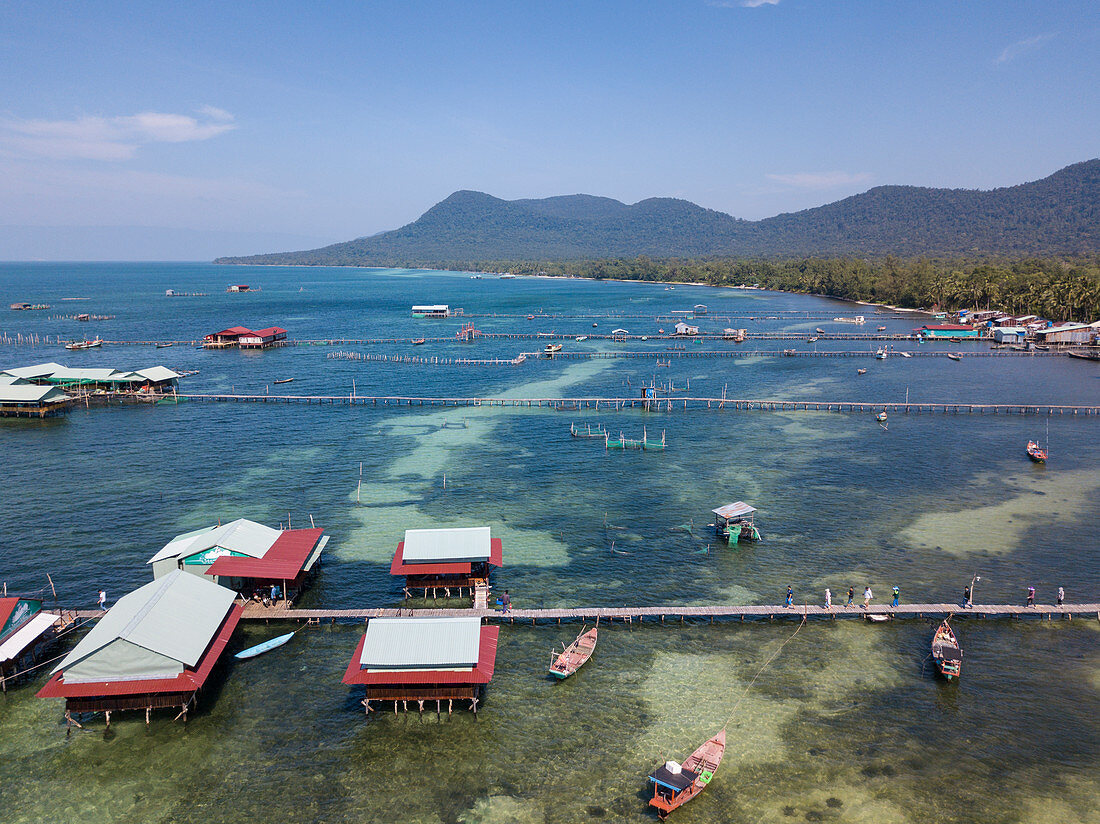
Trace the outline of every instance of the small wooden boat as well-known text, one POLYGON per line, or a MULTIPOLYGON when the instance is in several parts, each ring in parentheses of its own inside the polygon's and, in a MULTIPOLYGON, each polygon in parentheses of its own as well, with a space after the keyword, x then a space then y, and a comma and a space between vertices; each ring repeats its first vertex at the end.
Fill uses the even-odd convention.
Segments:
POLYGON ((888 353, 887 349, 881 348, 876 352, 876 359, 885 360, 887 357, 888 353))
POLYGON ((101 347, 102 341, 97 337, 93 340, 73 341, 65 345, 65 349, 73 351, 84 350, 101 347))
POLYGON ((886 331, 886 327, 884 326, 879 326, 877 329, 877 331, 881 332, 886 331))
POLYGON ((168 342, 170 343, 159 343, 155 344, 155 349, 171 348, 175 344, 168 342))
POLYGON ((294 381, 294 378, 288 378, 284 379, 273 380, 273 384, 285 384, 294 381))
POLYGON ((901 351, 896 354, 898 354, 903 358, 912 358, 912 354, 908 352, 904 351, 901 351))
POLYGON ((931 645, 931 654, 938 672, 948 680, 961 676, 961 669, 962 651, 948 621, 944 620, 934 635, 931 645))
POLYGON ((891 615, 872 613, 866 613, 864 616, 867 621, 873 623, 882 623, 891 620, 891 615))
POLYGON ((724 728, 713 737, 704 743, 681 764, 669 760, 648 777, 654 788, 654 795, 649 801, 649 806, 655 807, 659 818, 666 819, 670 813, 701 793, 710 782, 723 757, 726 746, 726 732, 724 728))
POLYGON ((579 336, 577 336, 575 340, 578 342, 582 342, 587 340, 589 336, 583 335, 579 336))
POLYGON ((425 338, 418 338, 420 339, 416 339, 412 340, 412 345, 421 345, 425 344, 426 340, 425 338))
POLYGON ((885 410, 875 415, 875 419, 881 423, 887 421, 888 416, 885 410))
POLYGON ((1040 463, 1046 463, 1048 456, 1047 451, 1041 448, 1037 442, 1029 440, 1026 447, 1026 454, 1033 462, 1040 463))
POLYGON ((544 349, 544 353, 551 355, 562 351, 562 344, 547 344, 544 349))
POLYGON ((815 333, 816 332, 820 335, 825 334, 825 330, 819 327, 815 329, 815 333))
POLYGON ((867 369, 865 368, 861 368, 856 370, 858 375, 862 375, 867 373, 867 369))
POLYGON ((246 659, 254 657, 286 644, 296 633, 292 632, 271 639, 262 643, 246 649, 233 656, 238 659, 246 659))
POLYGON ((559 679, 564 679, 574 674, 591 657, 597 642, 597 628, 580 633, 572 643, 561 652, 556 654, 550 666, 549 671, 551 675, 559 679))
POLYGON ((534 320, 534 316, 533 314, 529 314, 528 316, 527 314, 527 320, 534 320))
POLYGON ((819 338, 816 336, 809 338, 809 342, 814 343, 812 342, 817 342, 819 338))
POLYGON ((956 361, 960 361, 961 357, 957 354, 953 353, 948 353, 947 356, 950 359, 956 361))

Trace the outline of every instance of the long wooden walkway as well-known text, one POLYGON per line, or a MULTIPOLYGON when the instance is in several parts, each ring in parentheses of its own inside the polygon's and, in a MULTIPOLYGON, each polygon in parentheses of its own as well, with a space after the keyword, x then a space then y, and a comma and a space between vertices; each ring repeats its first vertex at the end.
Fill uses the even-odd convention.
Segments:
MULTIPOLYGON (((515 609, 507 613, 489 609, 453 608, 372 608, 326 609, 267 607, 254 603, 248 603, 242 616, 244 620, 319 622, 359 622, 375 618, 424 617, 478 617, 492 621, 522 625, 536 625, 540 622, 564 622, 679 623, 689 621, 754 621, 782 619, 801 620, 803 616, 816 619, 859 619, 869 614, 901 619, 920 619, 968 616, 979 618, 1045 619, 1082 617, 1100 619, 1100 603, 1040 604, 1031 607, 1015 604, 976 604, 968 609, 957 603, 904 604, 898 607, 873 604, 870 608, 834 606, 828 610, 819 605, 796 605, 790 609, 778 604, 702 606, 670 605, 646 607, 595 607, 515 609)), ((97 610, 81 610, 72 612, 78 618, 97 618, 104 614, 97 610)))
POLYGON ((1100 416, 1100 406, 1040 404, 990 404, 959 402, 829 401, 779 401, 714 397, 687 397, 654 399, 598 397, 552 398, 514 398, 334 395, 319 396, 179 393, 177 399, 197 402, 341 405, 383 407, 495 407, 534 409, 539 408, 560 411, 613 411, 637 409, 660 412, 716 410, 781 412, 800 411, 851 413, 954 414, 1075 415, 1100 416))

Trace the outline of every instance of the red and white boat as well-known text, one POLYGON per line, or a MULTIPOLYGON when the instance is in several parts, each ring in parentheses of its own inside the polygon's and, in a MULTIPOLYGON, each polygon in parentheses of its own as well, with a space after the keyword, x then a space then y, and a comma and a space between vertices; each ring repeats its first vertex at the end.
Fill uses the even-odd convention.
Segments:
POLYGON ((1047 459, 1048 455, 1046 450, 1040 447, 1038 442, 1029 440, 1026 447, 1026 453, 1033 462, 1040 463, 1045 463, 1047 459))
POLYGON ((678 765, 675 761, 669 761, 648 777, 654 788, 654 795, 649 801, 649 806, 656 808, 659 818, 666 819, 670 813, 701 793, 710 782, 722 759, 726 745, 726 732, 724 728, 704 743, 684 761, 678 765))

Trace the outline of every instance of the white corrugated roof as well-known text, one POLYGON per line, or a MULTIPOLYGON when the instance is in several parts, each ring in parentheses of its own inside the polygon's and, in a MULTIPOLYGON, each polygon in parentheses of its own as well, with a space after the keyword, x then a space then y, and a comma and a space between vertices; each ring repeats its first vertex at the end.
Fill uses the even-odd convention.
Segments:
POLYGON ((424 563, 478 561, 489 560, 491 549, 491 531, 489 527, 421 529, 405 530, 403 557, 404 563, 424 563))
POLYGON ((0 663, 16 658, 31 644, 57 621, 59 616, 49 613, 39 612, 0 645, 0 663))
POLYGON ((444 618, 374 618, 369 621, 360 661, 361 667, 369 669, 410 670, 414 669, 471 668, 477 666, 480 644, 480 619, 476 617, 448 617, 444 618))
POLYGON ((0 385, 0 403, 20 403, 67 400, 69 396, 56 386, 43 386, 32 384, 11 384, 7 385, 0 385))
POLYGON ((75 380, 108 381, 121 374, 113 368, 75 368, 62 366, 53 372, 50 379, 67 381, 75 380))
POLYGON ((190 667, 195 667, 221 625, 236 596, 233 591, 185 572, 176 570, 120 598, 116 603, 52 672, 63 670, 84 659, 119 639, 172 659, 190 667))
POLYGON ((246 519, 238 519, 219 527, 210 527, 177 536, 146 562, 150 564, 167 558, 188 556, 215 547, 222 547, 250 557, 262 558, 280 535, 280 531, 246 519))
POLYGON ((136 370, 135 374, 145 379, 156 382, 177 379, 182 375, 162 366, 154 366, 147 368, 136 370))
POLYGON ((715 514, 726 519, 745 515, 757 511, 755 508, 741 501, 728 504, 711 511, 715 514))
POLYGON ((29 379, 45 377, 51 375, 59 369, 65 368, 54 362, 47 363, 5 370, 5 374, 17 377, 29 379))

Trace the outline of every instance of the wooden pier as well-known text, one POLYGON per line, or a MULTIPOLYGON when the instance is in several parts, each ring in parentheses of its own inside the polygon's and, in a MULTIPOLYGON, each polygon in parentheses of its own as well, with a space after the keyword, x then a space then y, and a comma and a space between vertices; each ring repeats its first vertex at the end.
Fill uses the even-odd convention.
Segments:
MULTIPOLYGON (((670 605, 643 607, 594 607, 514 609, 505 614, 498 610, 461 608, 371 608, 323 609, 268 607, 250 602, 246 606, 241 620, 296 621, 308 623, 359 622, 373 618, 476 616, 491 621, 521 625, 536 625, 540 623, 584 622, 591 623, 608 622, 657 624, 693 622, 799 620, 804 617, 823 620, 863 618, 868 615, 880 615, 898 619, 941 619, 945 616, 1005 619, 1071 620, 1075 616, 1100 621, 1100 603, 1040 604, 1031 607, 1015 604, 975 604, 967 609, 957 603, 904 604, 898 607, 872 605, 868 608, 835 605, 828 609, 819 605, 796 605, 788 609, 781 604, 702 606, 670 605)), ((96 618, 104 614, 97 610, 74 611, 76 618, 96 618)))
POLYGON ((979 414, 1100 416, 1100 406, 1043 404, 994 404, 951 402, 860 401, 778 401, 713 397, 691 397, 654 399, 599 397, 553 398, 431 397, 418 396, 310 395, 275 395, 178 393, 178 400, 217 403, 246 403, 340 405, 382 407, 495 407, 517 409, 547 409, 557 411, 619 411, 635 409, 653 412, 694 411, 714 410, 782 412, 798 411, 867 414, 882 412, 906 414, 979 414))

